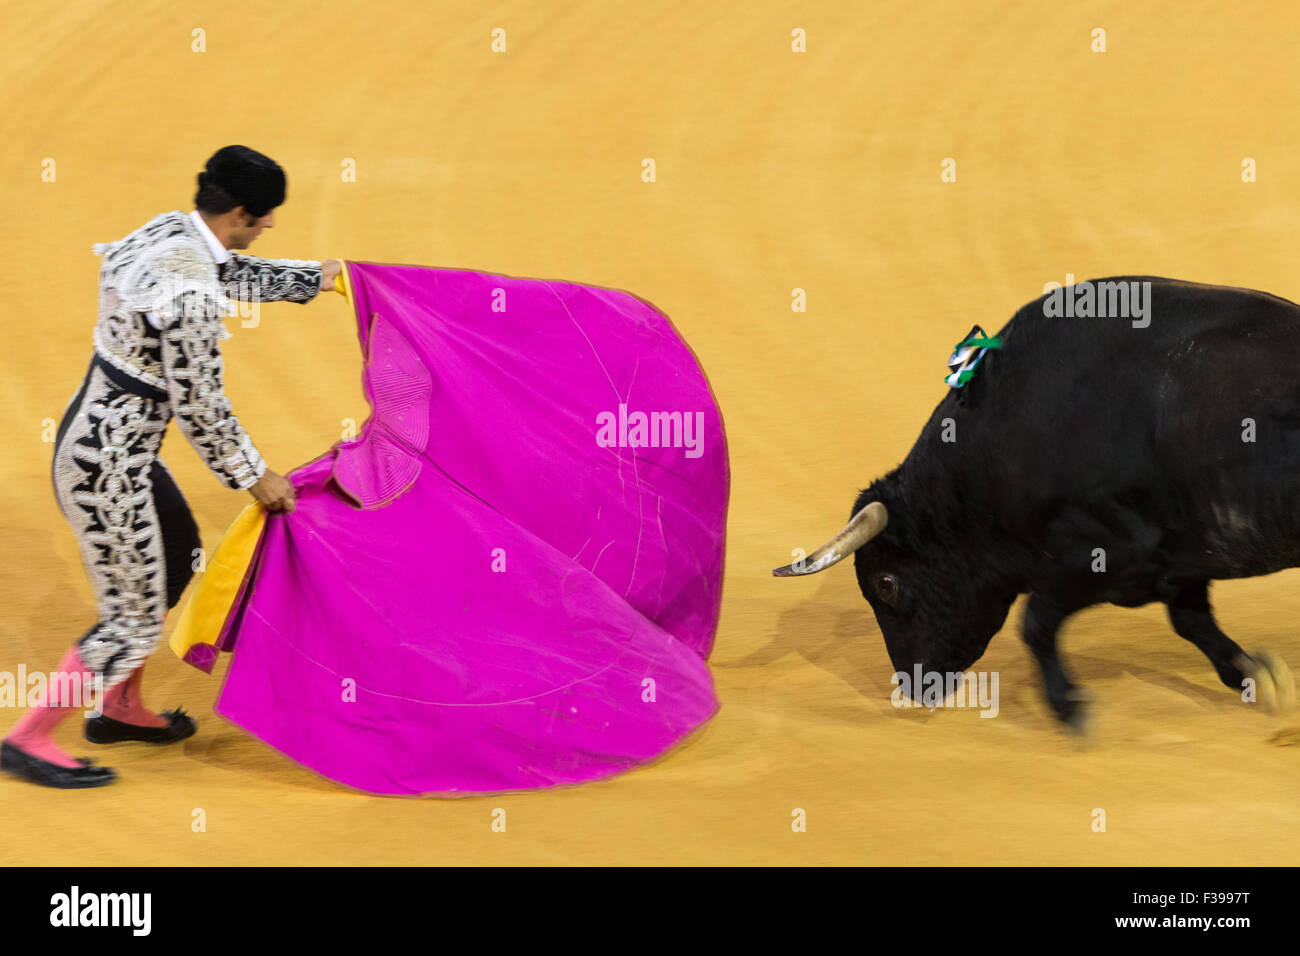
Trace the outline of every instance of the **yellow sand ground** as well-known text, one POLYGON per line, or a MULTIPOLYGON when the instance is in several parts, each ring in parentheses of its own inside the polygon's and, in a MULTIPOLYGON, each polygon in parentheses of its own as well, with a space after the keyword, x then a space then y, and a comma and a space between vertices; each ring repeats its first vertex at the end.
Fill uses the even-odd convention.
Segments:
MULTIPOLYGON (((0 669, 49 669, 92 619, 91 593, 48 483, 52 429, 89 362, 98 264, 90 244, 118 238, 160 211, 190 208, 195 174, 213 149, 237 141, 270 153, 290 171, 289 202, 253 254, 416 263, 569 279, 631 290, 669 313, 706 366, 727 421, 733 473, 725 600, 713 663, 723 706, 713 723, 672 756, 621 778, 564 791, 456 801, 370 798, 307 773, 209 712, 219 685, 160 648, 145 677, 148 702, 196 710, 201 731, 179 748, 93 748, 65 726, 64 743, 112 760, 123 780, 97 792, 58 792, 0 779, 0 862, 178 864, 254 863, 1229 864, 1300 863, 1300 750, 1269 741, 1290 724, 1239 702, 1153 609, 1092 609, 1069 622, 1064 647, 1099 705, 1095 741, 1083 750, 1053 728, 1018 636, 1019 606, 979 666, 1001 672, 1001 715, 893 710, 884 644, 847 566, 810 580, 772 580, 769 569, 839 528, 858 488, 900 461, 941 393, 945 357, 974 321, 994 330, 1049 280, 1141 272, 1255 287, 1300 300, 1300 140, 1292 107, 1300 94, 1295 4, 974 2, 772 3, 103 3, 0 6, 2 368, 0 669), (941 161, 956 159, 957 183, 940 182, 941 161), (807 290, 807 314, 790 311, 793 289, 807 290), (794 808, 807 811, 807 833, 791 832, 794 808), (807 53, 790 51, 794 29, 807 31, 807 53), (1257 183, 1241 181, 1245 157, 1257 160, 1257 183), (495 807, 507 810, 506 833, 489 828, 495 807), (1093 808, 1107 811, 1107 832, 1092 832, 1093 808), (657 182, 642 182, 642 159, 655 159, 657 182), (1092 52, 1094 27, 1106 30, 1107 52, 1092 52), (491 52, 493 29, 505 30, 507 52, 491 52)), ((279 472, 316 456, 365 413, 351 318, 341 296, 304 307, 276 303, 226 343, 229 390, 241 419, 279 472)), ((1267 646, 1300 666, 1298 571, 1215 587, 1223 627, 1245 647, 1267 646)), ((248 498, 219 486, 173 427, 163 448, 211 547, 248 498)))

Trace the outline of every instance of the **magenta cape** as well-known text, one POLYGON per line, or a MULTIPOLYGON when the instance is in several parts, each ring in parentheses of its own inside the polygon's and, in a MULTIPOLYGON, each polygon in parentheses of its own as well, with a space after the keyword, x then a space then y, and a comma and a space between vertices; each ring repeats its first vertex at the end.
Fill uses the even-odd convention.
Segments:
MULTIPOLYGON (((216 710, 286 755, 342 784, 382 794, 467 793, 546 787, 603 778, 657 757, 707 721, 718 707, 706 661, 719 614, 729 473, 722 418, 696 359, 661 312, 629 293, 574 284, 445 269, 349 263, 370 416, 359 435, 291 474, 299 499, 292 515, 269 515, 239 597, 214 645, 234 654, 216 710)), ((210 668, 211 655, 186 658, 210 668)))

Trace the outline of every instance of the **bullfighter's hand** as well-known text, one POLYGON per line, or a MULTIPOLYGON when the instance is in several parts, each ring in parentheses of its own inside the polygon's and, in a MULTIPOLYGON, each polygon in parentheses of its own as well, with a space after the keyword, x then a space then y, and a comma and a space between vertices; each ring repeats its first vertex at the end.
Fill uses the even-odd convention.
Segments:
POLYGON ((321 289, 322 292, 330 289, 342 293, 342 289, 336 280, 341 271, 341 263, 337 260, 327 260, 321 263, 322 270, 321 289))
POLYGON ((267 469, 258 481, 248 489, 255 499, 269 511, 275 512, 282 511, 288 513, 294 510, 296 503, 296 495, 294 487, 285 477, 267 469))

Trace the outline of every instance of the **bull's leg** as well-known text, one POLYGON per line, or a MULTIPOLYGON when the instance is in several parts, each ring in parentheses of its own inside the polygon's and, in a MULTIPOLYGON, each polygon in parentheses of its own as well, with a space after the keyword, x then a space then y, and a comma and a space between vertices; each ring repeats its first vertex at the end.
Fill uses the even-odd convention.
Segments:
POLYGON ((1082 730, 1086 714, 1086 699, 1079 686, 1072 681, 1059 656, 1056 639, 1059 627, 1073 611, 1055 599, 1038 592, 1030 593, 1026 607, 1022 628, 1022 639, 1039 664, 1048 701, 1058 718, 1076 730, 1082 730))
POLYGON ((1200 581, 1182 587, 1166 603, 1171 624, 1178 634, 1195 645, 1212 663, 1221 681, 1228 687, 1240 692, 1246 677, 1257 669, 1257 663, 1220 630, 1215 622, 1208 598, 1208 582, 1200 581))

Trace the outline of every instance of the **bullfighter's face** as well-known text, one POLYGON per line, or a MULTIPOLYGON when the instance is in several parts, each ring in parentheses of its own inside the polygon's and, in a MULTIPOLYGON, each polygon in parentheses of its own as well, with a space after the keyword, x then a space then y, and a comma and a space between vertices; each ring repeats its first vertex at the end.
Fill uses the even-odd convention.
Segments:
POLYGON ((229 232, 229 249, 247 249, 266 229, 273 228, 275 224, 275 209, 270 210, 266 215, 260 217, 249 213, 241 206, 234 210, 234 221, 229 232))
POLYGON ((926 672, 954 673, 968 670, 983 654, 988 644, 1002 625, 1015 595, 998 593, 980 580, 960 557, 937 548, 924 554, 902 549, 887 530, 855 553, 855 566, 860 589, 874 611, 895 671, 911 673, 917 664, 926 672))

